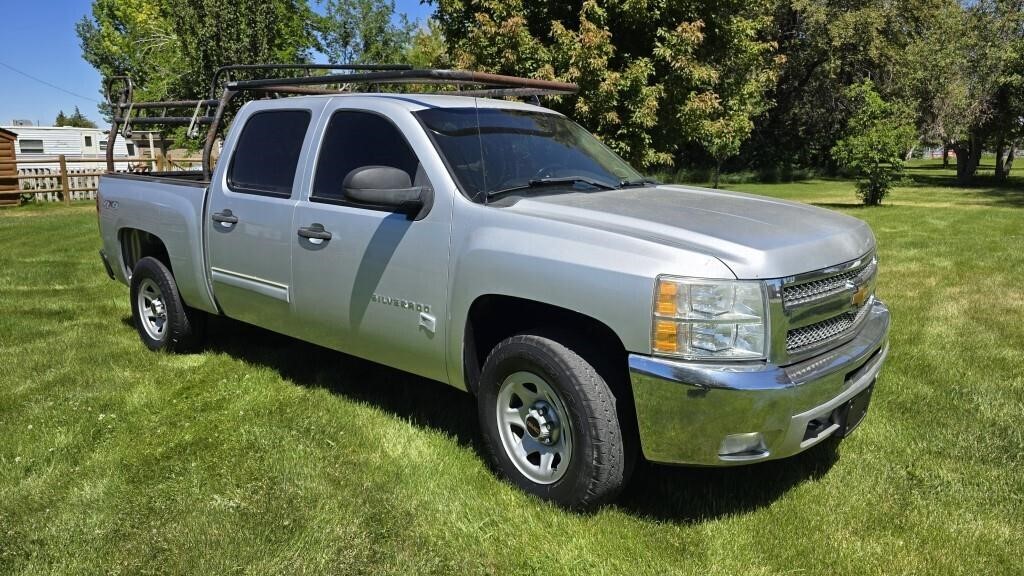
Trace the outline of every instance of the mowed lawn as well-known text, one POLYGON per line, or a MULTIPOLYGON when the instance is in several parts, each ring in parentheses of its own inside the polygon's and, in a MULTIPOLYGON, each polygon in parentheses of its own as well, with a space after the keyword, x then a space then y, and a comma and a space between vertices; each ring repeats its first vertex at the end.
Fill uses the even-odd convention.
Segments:
POLYGON ((821 448, 785 461, 724 470, 642 466, 619 502, 590 515, 571 514, 536 500, 495 479, 478 451, 474 400, 453 389, 226 320, 214 322, 208 347, 202 354, 175 356, 147 352, 130 325, 127 288, 106 279, 96 253, 99 243, 93 205, 0 210, 0 574, 530 574, 1022 574, 1024 564, 1024 188, 948 187, 949 173, 931 163, 914 169, 917 184, 897 189, 881 208, 858 208, 850 182, 818 181, 736 188, 825 205, 868 220, 879 239, 880 293, 893 313, 892 350, 866 422, 836 452, 821 448))

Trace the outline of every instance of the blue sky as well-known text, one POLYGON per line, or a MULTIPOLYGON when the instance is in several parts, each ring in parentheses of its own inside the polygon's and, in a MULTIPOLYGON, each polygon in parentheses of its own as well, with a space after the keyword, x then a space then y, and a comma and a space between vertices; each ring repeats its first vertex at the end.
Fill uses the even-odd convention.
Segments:
MULTIPOLYGON (((0 125, 7 125, 14 119, 25 119, 51 126, 59 110, 69 113, 77 105, 86 116, 98 123, 103 123, 96 105, 100 100, 100 75, 82 58, 77 36, 74 31, 75 23, 90 11, 91 0, 0 0, 0 12, 3 16, 4 47, 0 52, 0 125), (15 70, 30 75, 38 80, 28 78, 15 70)), ((431 7, 422 5, 419 0, 396 0, 396 10, 414 19, 424 19, 431 11, 431 7)))

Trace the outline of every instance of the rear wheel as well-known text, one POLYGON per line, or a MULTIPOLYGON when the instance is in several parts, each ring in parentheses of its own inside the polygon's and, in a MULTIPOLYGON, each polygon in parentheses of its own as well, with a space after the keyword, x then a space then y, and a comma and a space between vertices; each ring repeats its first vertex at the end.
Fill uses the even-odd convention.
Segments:
POLYGON ((182 301, 172 274, 162 262, 152 257, 141 258, 133 270, 130 288, 133 322, 143 343, 152 350, 164 350, 174 352, 186 352, 197 348, 201 342, 206 318, 203 312, 187 307, 182 301))
POLYGON ((611 499, 619 492, 629 473, 622 432, 617 415, 615 398, 606 382, 592 365, 576 352, 556 341, 539 335, 523 334, 503 340, 490 353, 482 371, 478 396, 478 409, 483 437, 493 464, 501 475, 527 492, 573 509, 593 508, 611 499))

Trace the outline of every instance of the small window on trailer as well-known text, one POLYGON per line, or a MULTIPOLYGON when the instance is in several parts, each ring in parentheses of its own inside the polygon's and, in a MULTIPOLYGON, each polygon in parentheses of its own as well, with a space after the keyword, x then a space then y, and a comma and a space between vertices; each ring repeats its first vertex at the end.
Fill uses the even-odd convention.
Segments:
POLYGON ((101 151, 105 151, 107 148, 107 141, 101 139, 99 142, 99 146, 101 151))
POLYGON ((85 136, 84 137, 84 145, 87 147, 92 147, 93 143, 93 141, 92 136, 88 135, 87 135, 85 136))
POLYGON ((135 144, 132 142, 127 142, 126 144, 127 152, 129 156, 134 156, 135 154, 135 144))
POLYGON ((44 149, 43 140, 37 139, 26 139, 22 140, 18 140, 20 151, 22 153, 43 153, 44 149))

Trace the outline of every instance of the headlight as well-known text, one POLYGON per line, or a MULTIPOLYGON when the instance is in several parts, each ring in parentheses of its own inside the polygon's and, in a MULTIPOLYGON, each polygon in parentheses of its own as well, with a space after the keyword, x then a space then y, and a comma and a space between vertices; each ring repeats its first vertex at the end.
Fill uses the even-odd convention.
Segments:
POLYGON ((653 314, 652 349, 657 354, 693 359, 762 359, 766 357, 767 333, 766 297, 763 283, 759 281, 708 280, 660 276, 657 281, 653 314))

